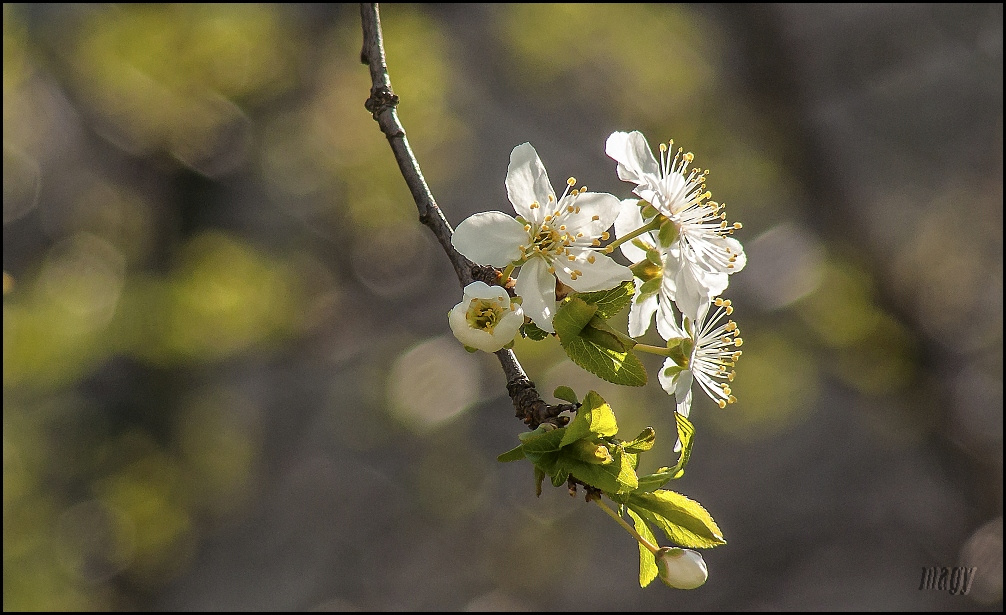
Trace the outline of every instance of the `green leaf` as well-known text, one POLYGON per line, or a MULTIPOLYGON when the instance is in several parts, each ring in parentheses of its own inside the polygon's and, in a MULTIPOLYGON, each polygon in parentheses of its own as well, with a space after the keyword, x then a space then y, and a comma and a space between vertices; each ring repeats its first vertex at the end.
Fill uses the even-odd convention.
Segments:
POLYGON ((635 287, 634 283, 630 280, 611 289, 584 293, 577 293, 576 297, 588 304, 597 305, 596 315, 604 319, 611 318, 629 304, 634 293, 635 287))
MULTIPOLYGON (((533 460, 533 456, 539 456, 545 453, 558 451, 560 447, 560 442, 563 440, 567 427, 558 428, 529 437, 523 438, 522 448, 527 456, 533 460)), ((534 435, 537 432, 527 432, 534 435)), ((519 434, 524 437, 527 434, 519 434)))
POLYGON ((590 391, 586 396, 583 403, 573 420, 564 428, 565 432, 559 445, 560 447, 568 445, 578 440, 592 436, 612 436, 616 434, 618 429, 614 413, 608 404, 595 391, 590 391))
POLYGON ((681 449, 678 462, 671 468, 661 468, 656 473, 644 476, 639 478, 639 486, 635 493, 651 492, 661 488, 671 480, 681 478, 688 462, 694 441, 695 429, 687 418, 675 413, 678 436, 681 443, 681 449))
POLYGON ((694 441, 695 429, 688 419, 680 414, 675 413, 677 427, 678 437, 681 443, 681 450, 678 462, 671 470, 674 474, 673 478, 676 479, 683 476, 685 467, 688 462, 694 441))
MULTIPOLYGON (((645 587, 657 577, 658 571, 654 554, 641 543, 636 542, 639 549, 640 562, 639 573, 639 582, 641 587, 645 587)), ((657 545, 658 543, 655 537, 649 527, 642 518, 630 509, 626 510, 632 519, 637 533, 652 544, 657 545)))
MULTIPOLYGON (((575 457, 573 453, 562 454, 556 464, 558 470, 567 472, 582 482, 598 489, 610 496, 616 494, 627 494, 638 486, 637 478, 632 465, 632 459, 621 451, 618 447, 614 447, 612 454, 612 462, 604 464, 593 464, 584 462, 575 457)), ((625 498, 613 498, 619 500, 625 498)))
POLYGON ((562 385, 558 387, 554 390, 553 395, 556 398, 575 404, 580 403, 575 392, 570 387, 562 385))
POLYGON ((567 336, 577 336, 595 315, 598 309, 596 305, 588 304, 578 297, 574 296, 569 298, 560 305, 553 320, 553 325, 562 342, 563 334, 567 336))
POLYGON ((711 548, 725 543, 720 530, 708 512, 698 503, 676 492, 664 490, 659 490, 652 493, 632 493, 628 500, 628 506, 645 520, 660 528, 673 543, 679 546, 689 548, 711 548))
POLYGON ((638 478, 639 485, 635 493, 651 492, 661 488, 674 478, 674 474, 668 467, 662 467, 652 474, 646 475, 638 478))
POLYGON ((573 362, 588 371, 610 382, 628 386, 644 386, 647 381, 645 369, 639 359, 627 349, 621 351, 607 346, 625 345, 617 335, 592 325, 584 336, 584 329, 588 327, 597 311, 597 306, 588 304, 577 297, 573 297, 560 306, 554 319, 553 324, 560 339, 560 344, 573 362))
POLYGON ((533 322, 523 324, 520 330, 523 337, 537 341, 541 341, 550 335, 549 333, 536 326, 533 322))
POLYGON ((500 455, 496 458, 500 462, 511 462, 526 458, 523 449, 523 445, 520 445, 515 448, 500 455))
POLYGON ((623 444, 624 450, 631 453, 638 453, 648 451, 653 447, 655 440, 655 430, 651 427, 646 427, 636 438, 623 444))
POLYGON ((581 336, 605 348, 619 352, 624 352, 629 350, 637 344, 636 340, 625 335, 612 328, 606 321, 595 315, 581 331, 581 336))
POLYGON ((566 483, 570 474, 566 468, 560 465, 558 465, 556 471, 551 477, 551 482, 554 487, 559 487, 566 483))
POLYGON ((545 423, 540 425, 535 430, 528 432, 523 432, 518 434, 518 438, 524 443, 530 439, 538 437, 551 431, 556 429, 556 425, 545 423))
POLYGON ((589 464, 604 464, 611 463, 613 459, 608 447, 596 440, 583 439, 577 441, 565 449, 564 452, 569 451, 579 460, 589 464))

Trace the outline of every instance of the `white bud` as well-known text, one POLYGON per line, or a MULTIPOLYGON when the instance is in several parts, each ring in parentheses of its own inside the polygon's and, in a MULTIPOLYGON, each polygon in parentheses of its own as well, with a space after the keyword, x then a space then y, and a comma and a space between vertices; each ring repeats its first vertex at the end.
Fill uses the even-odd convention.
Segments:
POLYGON ((704 584, 708 576, 706 565, 702 557, 698 552, 693 550, 669 547, 663 547, 655 554, 660 578, 668 586, 678 589, 694 589, 704 584))

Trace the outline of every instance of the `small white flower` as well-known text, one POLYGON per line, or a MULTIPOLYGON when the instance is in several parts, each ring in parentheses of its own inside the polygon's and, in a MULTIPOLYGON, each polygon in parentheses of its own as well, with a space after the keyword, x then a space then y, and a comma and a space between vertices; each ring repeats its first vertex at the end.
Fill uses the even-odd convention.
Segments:
POLYGON ((457 339, 467 346, 488 352, 495 352, 503 348, 513 340, 524 321, 524 316, 521 306, 513 302, 505 289, 498 286, 491 286, 481 281, 475 281, 465 287, 463 300, 448 313, 450 327, 457 339))
POLYGON ((673 300, 684 314, 695 320, 703 306, 727 287, 727 276, 743 269, 747 259, 740 242, 728 236, 741 227, 739 223, 728 224, 722 205, 710 200, 704 184, 706 173, 698 169, 687 169, 694 156, 679 149, 672 157, 666 144, 661 143, 659 164, 644 137, 639 131, 612 133, 606 143, 606 154, 618 162, 617 171, 619 178, 636 184, 634 192, 676 225, 676 236, 669 246, 660 246, 665 258, 665 269, 661 294, 673 300))
POLYGON ((517 214, 517 219, 499 211, 477 213, 462 221, 454 232, 451 243, 459 252, 474 262, 501 268, 513 264, 521 267, 516 279, 516 292, 523 300, 523 309, 539 328, 553 332, 552 320, 557 309, 556 278, 579 293, 608 289, 632 278, 631 271, 603 254, 600 242, 609 238, 607 233, 619 212, 619 201, 610 194, 585 192, 586 188, 572 189, 575 182, 571 177, 562 195, 557 199, 544 167, 533 147, 527 142, 512 150, 506 180, 507 194, 517 214))
POLYGON ((694 380, 706 394, 722 408, 736 400, 729 385, 735 375, 733 369, 742 354, 739 348, 743 343, 738 326, 731 320, 721 324, 723 317, 732 314, 733 308, 729 300, 716 298, 713 304, 717 309, 710 314, 708 307, 701 313, 699 321, 693 323, 684 316, 684 327, 677 330, 669 339, 680 337, 679 352, 666 359, 658 375, 659 382, 666 392, 675 396, 678 413, 685 417, 689 415, 692 399, 691 385, 694 380))
POLYGON ((655 554, 659 576, 666 585, 678 589, 696 589, 705 583, 708 577, 707 567, 700 553, 694 550, 671 547, 663 547, 655 554))

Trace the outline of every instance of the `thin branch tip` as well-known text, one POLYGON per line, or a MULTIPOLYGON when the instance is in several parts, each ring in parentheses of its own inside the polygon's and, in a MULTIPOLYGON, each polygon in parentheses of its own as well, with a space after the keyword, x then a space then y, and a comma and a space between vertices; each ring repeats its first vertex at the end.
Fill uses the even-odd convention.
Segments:
MULTIPOLYGON (((387 68, 378 5, 374 3, 362 3, 360 7, 363 36, 361 62, 369 67, 372 85, 370 95, 364 104, 389 142, 403 177, 413 196, 418 212, 419 221, 433 232, 453 266, 462 288, 477 279, 491 285, 504 285, 508 280, 501 280, 502 272, 494 267, 475 264, 455 249, 451 241, 453 230, 437 204, 418 164, 397 114, 397 109, 400 99, 393 91, 387 68)), ((570 419, 561 413, 576 410, 580 404, 550 405, 543 401, 510 349, 495 352, 507 379, 507 388, 518 416, 532 429, 544 423, 551 423, 559 427, 565 426, 570 419)), ((503 287, 515 297, 512 283, 503 287)))

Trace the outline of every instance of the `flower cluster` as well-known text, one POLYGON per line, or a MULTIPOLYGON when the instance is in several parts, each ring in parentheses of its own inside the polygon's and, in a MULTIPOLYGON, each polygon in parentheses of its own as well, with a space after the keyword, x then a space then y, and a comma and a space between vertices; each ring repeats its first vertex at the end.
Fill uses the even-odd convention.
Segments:
POLYGON ((641 132, 615 132, 606 141, 606 153, 617 162, 617 177, 633 184, 634 198, 622 200, 608 193, 588 192, 571 178, 558 196, 535 149, 527 142, 512 150, 504 186, 516 215, 495 211, 477 213, 460 222, 450 241, 456 250, 473 262, 500 269, 498 286, 475 280, 464 289, 464 298, 447 315, 453 332, 468 350, 494 352, 511 347, 517 334, 535 340, 554 334, 573 363, 610 382, 630 386, 646 385, 647 375, 635 352, 647 352, 665 357, 657 381, 675 400, 678 465, 641 477, 636 474, 638 455, 651 448, 656 434, 649 427, 632 441, 616 440, 617 427, 610 407, 593 390, 580 402, 570 387, 559 387, 553 395, 576 405, 576 416, 565 426, 548 423, 521 437, 523 444, 499 457, 500 461, 532 460, 540 483, 548 475, 554 484, 585 484, 596 490, 593 499, 640 543, 640 586, 658 578, 674 589, 693 589, 705 583, 708 571, 701 555, 690 548, 709 548, 724 543, 718 526, 700 505, 662 486, 681 475, 690 453, 694 429, 689 421, 693 383, 722 408, 735 401, 731 386, 742 343, 730 300, 721 298, 731 275, 747 264, 743 246, 731 235, 742 226, 727 222, 723 205, 713 202, 704 182, 708 172, 691 166, 694 156, 661 143, 657 160, 641 132), (616 330, 606 321, 629 305, 628 336, 616 330), (679 547, 658 547, 650 525, 661 528, 679 547), (665 344, 651 345, 638 342, 654 323, 665 344), (600 492, 621 503, 617 512, 600 502, 600 492), (682 514, 689 521, 688 532, 676 530, 682 514), (624 266, 612 258, 617 248, 630 264, 624 266), (621 517, 630 515, 635 529, 621 517))
POLYGON ((506 180, 507 194, 518 216, 512 217, 500 211, 477 213, 464 220, 453 233, 452 244, 462 254, 474 262, 501 268, 521 267, 516 282, 516 292, 523 300, 523 310, 538 327, 547 332, 554 332, 552 321, 556 311, 556 279, 579 293, 607 289, 632 278, 631 270, 608 257, 600 248, 621 208, 619 200, 610 194, 586 192, 586 188, 574 189, 575 180, 570 178, 562 195, 557 198, 542 163, 533 147, 527 142, 512 150, 506 180))
POLYGON ((724 206, 712 200, 704 182, 708 171, 689 167, 695 156, 680 149, 672 154, 673 141, 660 144, 658 162, 644 136, 639 131, 613 133, 606 142, 606 153, 617 162, 618 178, 635 184, 634 194, 640 198, 626 200, 615 224, 616 241, 625 257, 638 264, 632 269, 639 280, 630 310, 629 335, 638 337, 646 332, 656 314, 657 331, 668 343, 668 355, 658 377, 664 390, 675 396, 678 412, 687 417, 692 403, 691 384, 694 379, 703 391, 722 407, 735 401, 728 383, 734 379, 733 368, 741 354, 742 337, 735 321, 720 322, 734 311, 729 301, 718 297, 728 286, 728 276, 741 270, 747 262, 742 245, 730 235, 742 225, 727 222, 724 206))
POLYGON ((734 311, 729 301, 718 297, 728 286, 728 276, 741 270, 747 261, 742 246, 731 234, 742 225, 727 223, 723 205, 713 201, 705 185, 707 171, 691 167, 693 155, 660 143, 658 161, 641 132, 615 132, 606 141, 606 153, 617 162, 617 177, 633 184, 636 198, 621 200, 610 194, 585 191, 572 177, 558 197, 534 148, 527 142, 513 149, 504 185, 516 216, 497 211, 479 212, 462 221, 453 234, 452 245, 473 262, 502 269, 502 285, 514 274, 517 309, 510 309, 505 288, 476 282, 465 288, 465 299, 450 312, 450 324, 457 337, 469 347, 493 352, 509 345, 518 333, 523 316, 543 332, 553 333, 560 295, 608 290, 635 278, 636 282, 629 315, 628 335, 634 339, 646 333, 655 319, 658 332, 667 343, 666 349, 640 345, 636 348, 666 356, 658 378, 665 391, 675 396, 677 412, 687 417, 692 402, 692 381, 722 407, 736 400, 729 389, 742 342, 736 323, 726 318, 734 311), (632 267, 617 263, 611 256, 617 246, 632 267))

